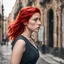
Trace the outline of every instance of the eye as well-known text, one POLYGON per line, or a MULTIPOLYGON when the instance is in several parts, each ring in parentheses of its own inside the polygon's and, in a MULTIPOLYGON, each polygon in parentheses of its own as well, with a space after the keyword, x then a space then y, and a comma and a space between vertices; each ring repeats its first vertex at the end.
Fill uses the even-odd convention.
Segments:
POLYGON ((39 18, 39 21, 41 21, 41 18, 39 18))
POLYGON ((41 21, 41 18, 35 18, 32 20, 36 21, 34 22, 41 21))
POLYGON ((36 18, 32 20, 36 21, 39 19, 36 18))

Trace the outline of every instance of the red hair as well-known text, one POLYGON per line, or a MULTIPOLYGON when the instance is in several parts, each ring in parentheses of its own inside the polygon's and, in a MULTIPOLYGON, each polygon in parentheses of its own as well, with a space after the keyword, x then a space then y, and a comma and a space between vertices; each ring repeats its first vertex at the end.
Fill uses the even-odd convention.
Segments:
POLYGON ((22 34, 24 31, 25 27, 23 23, 26 22, 28 22, 32 15, 37 12, 41 14, 39 9, 38 8, 29 6, 29 7, 22 8, 19 12, 14 22, 13 21, 13 25, 12 23, 8 28, 8 36, 10 39, 14 39, 18 36, 22 34))

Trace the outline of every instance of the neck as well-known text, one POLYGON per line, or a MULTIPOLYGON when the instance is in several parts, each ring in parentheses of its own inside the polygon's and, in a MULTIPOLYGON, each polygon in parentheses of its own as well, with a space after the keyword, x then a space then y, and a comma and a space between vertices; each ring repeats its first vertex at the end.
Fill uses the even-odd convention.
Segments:
POLYGON ((30 40, 31 38, 31 34, 33 33, 27 30, 26 30, 21 34, 24 36, 28 39, 30 40))

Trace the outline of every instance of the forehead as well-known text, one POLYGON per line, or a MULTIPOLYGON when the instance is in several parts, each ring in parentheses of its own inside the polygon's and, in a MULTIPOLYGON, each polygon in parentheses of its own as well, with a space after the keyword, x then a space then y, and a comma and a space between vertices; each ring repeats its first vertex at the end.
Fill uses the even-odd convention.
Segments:
POLYGON ((41 16, 40 13, 36 13, 32 15, 32 18, 39 17, 41 16))

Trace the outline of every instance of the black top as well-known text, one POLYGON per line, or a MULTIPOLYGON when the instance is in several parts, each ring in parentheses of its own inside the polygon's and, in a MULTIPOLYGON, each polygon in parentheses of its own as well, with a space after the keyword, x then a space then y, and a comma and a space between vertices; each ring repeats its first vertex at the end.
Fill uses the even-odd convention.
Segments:
POLYGON ((17 40, 22 39, 25 41, 26 45, 26 49, 24 53, 20 62, 20 64, 36 64, 37 61, 39 57, 39 54, 38 49, 37 49, 32 45, 28 39, 23 36, 18 36, 12 43, 12 49, 13 51, 14 44, 15 44, 17 40))

